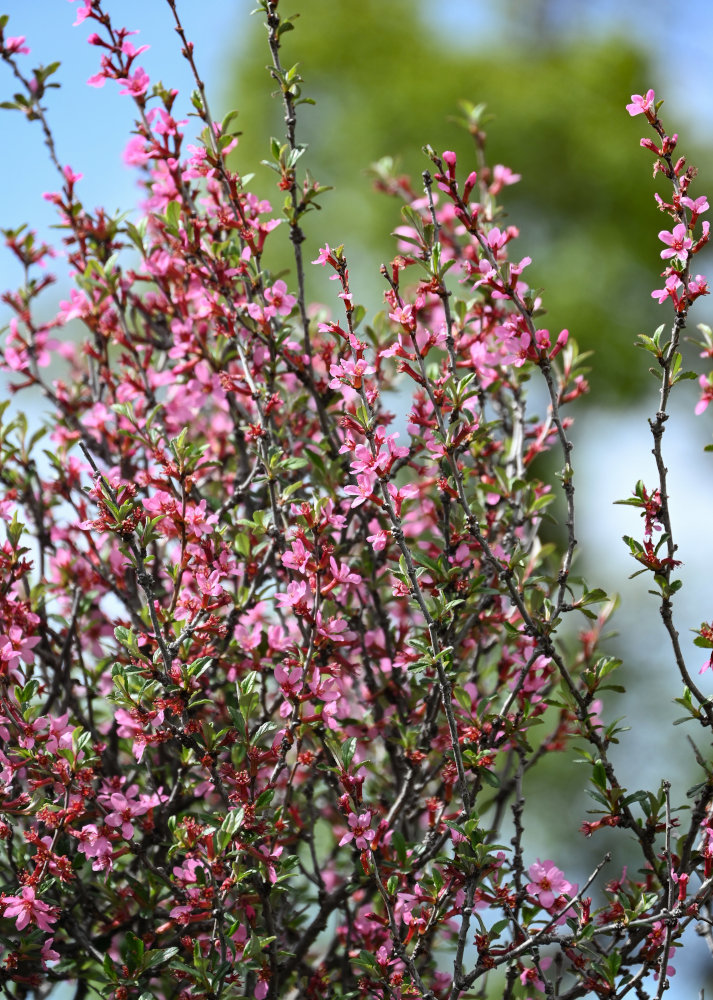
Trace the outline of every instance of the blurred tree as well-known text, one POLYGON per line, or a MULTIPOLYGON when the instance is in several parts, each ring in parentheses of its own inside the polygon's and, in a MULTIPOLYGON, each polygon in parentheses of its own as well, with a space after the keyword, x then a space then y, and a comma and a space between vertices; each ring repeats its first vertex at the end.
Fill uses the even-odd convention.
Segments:
MULTIPOLYGON (((334 246, 345 242, 357 298, 373 309, 380 303, 379 264, 395 254, 394 242, 388 235, 400 222, 397 205, 373 191, 366 167, 383 156, 400 156, 400 168, 417 180, 428 163, 420 150, 427 141, 437 150, 456 149, 462 174, 474 164, 471 138, 451 121, 460 99, 486 103, 494 118, 489 127, 488 161, 506 164, 523 176, 506 200, 511 220, 521 228, 520 252, 534 258, 526 276, 532 285, 545 287, 548 316, 541 321, 556 331, 566 325, 582 347, 595 350, 592 403, 627 403, 644 388, 648 375, 632 342, 637 332, 651 329, 661 320, 650 295, 658 270, 657 220, 649 186, 641 178, 648 168, 638 147, 638 128, 623 109, 630 95, 649 85, 645 55, 628 42, 561 39, 551 31, 557 12, 557 2, 508 3, 513 30, 497 44, 475 44, 466 26, 444 39, 425 18, 438 16, 433 7, 408 0, 360 0, 359 5, 325 0, 283 0, 283 17, 298 9, 295 31, 283 36, 283 66, 299 62, 305 95, 315 99, 316 107, 299 107, 298 140, 310 146, 302 162, 319 181, 336 187, 321 198, 324 208, 318 231, 334 246)), ((269 137, 284 135, 281 102, 267 100, 264 84, 268 51, 256 16, 231 83, 230 102, 239 108, 243 136, 236 155, 238 167, 268 157, 269 137)), ((270 170, 263 168, 252 183, 262 196, 281 201, 270 170)), ((290 249, 284 232, 280 250, 268 259, 271 267, 290 267, 290 249)), ((310 276, 319 296, 328 297, 321 274, 310 276)), ((307 256, 318 249, 306 218, 307 256)))

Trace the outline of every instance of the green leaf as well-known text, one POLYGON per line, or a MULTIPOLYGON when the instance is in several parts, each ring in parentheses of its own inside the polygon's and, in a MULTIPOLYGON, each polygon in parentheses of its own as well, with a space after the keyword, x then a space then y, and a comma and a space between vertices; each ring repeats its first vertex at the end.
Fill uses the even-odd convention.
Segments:
POLYGON ((269 805, 274 797, 275 792, 275 788, 268 788, 259 795, 255 803, 255 809, 258 810, 262 809, 269 805))
MULTIPOLYGON (((154 968, 169 961, 174 956, 179 953, 179 947, 168 947, 170 948, 159 949, 148 952, 144 957, 143 965, 143 969, 146 970, 154 968)), ((153 1000, 153 994, 145 994, 148 996, 153 1000)))
POLYGON ((398 830, 394 830, 392 834, 391 842, 396 852, 399 862, 402 866, 406 864, 407 858, 407 847, 405 839, 402 833, 398 830))
POLYGON ((167 206, 165 213, 165 216, 169 229, 177 231, 179 222, 181 217, 181 206, 179 202, 175 201, 171 201, 167 206))
POLYGON ((357 737, 350 737, 343 745, 341 751, 341 758, 344 769, 348 771, 355 753, 357 742, 357 737))
POLYGON ((605 768, 602 762, 598 760, 594 764, 592 771, 592 777, 591 779, 594 784, 603 790, 607 790, 607 778, 605 768))
POLYGON ((221 825, 220 831, 226 834, 228 838, 232 838, 241 826, 244 818, 244 810, 242 806, 227 813, 221 825))

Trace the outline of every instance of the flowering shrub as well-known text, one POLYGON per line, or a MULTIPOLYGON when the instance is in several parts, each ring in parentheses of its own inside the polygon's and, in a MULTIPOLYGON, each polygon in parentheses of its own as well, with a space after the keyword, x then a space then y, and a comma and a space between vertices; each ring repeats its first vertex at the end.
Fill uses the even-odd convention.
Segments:
MULTIPOLYGON (((41 389, 52 413, 40 428, 2 404, 0 650, 2 984, 9 997, 72 979, 79 997, 330 997, 419 998, 662 995, 686 927, 709 918, 713 879, 713 769, 699 750, 700 780, 687 807, 673 805, 667 783, 653 791, 622 788, 608 754, 621 727, 602 718, 602 695, 619 663, 598 648, 614 602, 571 575, 576 545, 569 406, 587 389, 580 355, 569 333, 540 327, 541 300, 523 278, 531 258, 513 252, 518 230, 505 222, 499 198, 519 178, 506 167, 487 165, 481 107, 466 106, 477 170, 431 149, 422 187, 382 170, 377 185, 402 203, 397 256, 383 271, 386 310, 369 323, 349 276, 347 248, 324 245, 313 263, 326 269, 325 305, 306 302, 303 224, 324 190, 301 170, 295 111, 304 99, 298 70, 281 65, 280 37, 293 26, 273 0, 259 0, 288 132, 270 148, 283 210, 253 196, 248 177, 230 166, 232 115, 215 122, 174 1, 168 0, 196 86, 191 102, 204 130, 192 145, 171 113, 177 93, 152 84, 127 29, 114 27, 100 0, 85 0, 75 22, 91 24, 101 64, 90 85, 118 84, 136 108, 136 127, 126 152, 145 182, 145 216, 140 225, 81 205, 78 174, 60 161, 43 101, 55 66, 26 71, 28 46, 0 20, 0 51, 20 90, 9 103, 41 127, 61 185, 53 194, 75 287, 51 320, 37 319, 37 299, 53 280, 41 267, 55 252, 24 229, 3 232, 26 273, 25 285, 3 297, 13 312, 1 356, 14 396, 41 389), (579 885, 553 861, 529 856, 525 829, 539 808, 523 796, 523 778, 547 756, 576 750, 588 769, 595 810, 581 821, 584 835, 612 826, 637 844, 641 868, 615 877, 603 872, 608 854, 579 885), (296 263, 289 277, 270 274, 263 255, 277 226, 288 229, 296 263), (560 494, 565 538, 560 554, 541 540, 542 523, 560 494), (412 394, 407 427, 399 434, 383 397, 392 387, 412 394), (539 480, 532 464, 547 450, 560 456, 556 487, 539 480), (526 389, 534 378, 547 390, 544 415, 530 415, 526 389), (72 319, 83 325, 81 342, 62 333, 72 319)), ((661 397, 651 425, 659 479, 624 501, 641 509, 644 533, 626 541, 656 591, 681 682, 684 717, 710 728, 713 706, 688 669, 674 623, 673 598, 680 585, 662 447, 671 390, 684 377, 679 344, 690 306, 708 287, 691 263, 708 238, 707 201, 688 192, 696 173, 675 152, 650 92, 632 97, 630 115, 643 114, 657 139, 642 139, 666 181, 663 288, 652 293, 675 317, 640 343, 655 357, 661 397)), ((713 377, 703 374, 699 412, 713 396, 713 377)), ((713 650, 713 626, 703 624, 696 643, 713 650)), ((713 333, 703 328, 703 357, 713 358, 713 333)))

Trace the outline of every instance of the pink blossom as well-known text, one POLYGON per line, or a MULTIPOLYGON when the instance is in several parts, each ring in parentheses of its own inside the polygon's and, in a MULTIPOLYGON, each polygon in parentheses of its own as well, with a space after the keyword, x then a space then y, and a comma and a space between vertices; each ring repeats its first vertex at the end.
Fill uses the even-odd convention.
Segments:
POLYGON ((218 521, 217 515, 213 514, 206 516, 207 502, 204 498, 198 505, 191 504, 186 508, 185 517, 186 529, 198 539, 213 532, 213 527, 218 521))
MULTIPOLYGON (((73 25, 73 26, 77 26, 83 22, 91 13, 92 4, 92 0, 86 0, 83 6, 76 11, 77 18, 73 25)), ((76 0, 68 0, 68 2, 76 2, 76 0)))
POLYGON ((658 232, 659 239, 667 245, 668 249, 662 251, 660 255, 662 259, 677 258, 685 264, 692 246, 692 240, 687 235, 687 231, 686 227, 682 222, 674 227, 672 232, 664 231, 658 232))
MULTIPOLYGON (((539 976, 538 969, 533 966, 524 968, 520 974, 519 978, 524 987, 532 986, 540 992, 545 992, 545 984, 539 976)), ((540 959, 539 966, 543 971, 549 967, 552 961, 551 956, 547 956, 540 959)))
POLYGON ((695 278, 689 280, 687 289, 689 297, 697 297, 703 295, 709 294, 709 288, 707 280, 705 276, 699 274, 695 276, 695 278))
POLYGON ((491 195, 495 196, 501 191, 503 187, 515 184, 521 179, 521 175, 513 173, 510 168, 497 163, 493 169, 493 180, 490 185, 488 190, 491 195))
POLYGON ((19 745, 27 749, 32 749, 35 745, 37 735, 42 734, 47 725, 47 721, 45 717, 36 718, 32 723, 27 723, 22 727, 22 731, 18 738, 19 745))
POLYGON ((710 376, 701 375, 699 379, 699 384, 702 391, 702 395, 696 406, 694 411, 697 416, 703 413, 707 407, 713 400, 713 381, 710 376))
POLYGON ((41 951, 41 960, 43 964, 43 968, 47 968, 46 963, 59 961, 61 955, 52 948, 54 938, 46 938, 43 943, 41 951))
POLYGON ((357 816, 357 815, 351 811, 348 817, 348 822, 350 829, 344 834, 339 842, 339 846, 343 846, 354 839, 355 846, 361 850, 367 850, 370 842, 375 838, 375 831, 370 829, 371 817, 371 812, 367 811, 357 816))
POLYGON ((334 581, 347 586, 359 584, 363 578, 359 574, 352 572, 350 568, 344 563, 339 564, 333 557, 330 557, 330 567, 334 581))
POLYGON ((121 738, 128 738, 132 739, 138 734, 142 732, 142 726, 136 721, 126 709, 118 708, 115 713, 115 718, 117 725, 117 735, 121 738))
POLYGON ((311 262, 314 264, 318 264, 324 266, 328 263, 332 264, 336 262, 334 254, 328 243, 324 247, 319 249, 317 258, 311 262))
POLYGON ((351 359, 347 358, 343 358, 336 364, 330 365, 330 373, 333 377, 329 384, 331 388, 339 388, 342 383, 356 389, 361 388, 364 375, 372 374, 375 372, 375 368, 367 363, 365 359, 360 359, 355 362, 351 359))
POLYGON ((631 103, 626 106, 626 109, 632 117, 643 113, 647 113, 655 102, 655 93, 653 89, 649 89, 645 96, 638 94, 631 95, 631 103))
POLYGON ((282 280, 277 280, 272 287, 265 288, 265 299, 269 304, 279 315, 288 316, 297 301, 295 297, 287 293, 287 284, 282 280))
POLYGON ((77 182, 83 178, 83 174, 75 172, 70 165, 66 165, 61 169, 67 181, 70 185, 74 185, 77 182))
POLYGON ((35 923, 41 930, 52 932, 52 924, 57 920, 56 909, 36 898, 36 892, 33 886, 27 885, 22 888, 19 896, 8 896, 2 901, 5 908, 4 916, 10 918, 15 917, 17 930, 21 931, 31 923, 35 923))
POLYGON ((34 647, 41 641, 39 636, 27 636, 23 634, 23 630, 18 626, 11 626, 6 634, 0 634, 0 661, 7 662, 9 670, 14 670, 21 660, 28 665, 32 664, 35 658, 34 647))
MULTIPOLYGON (((148 118, 152 122, 155 133, 159 135, 172 136, 179 134, 179 128, 187 124, 187 120, 176 121, 164 108, 158 108, 149 113, 148 118)), ((142 51, 149 46, 144 46, 138 51, 142 51)))
MULTIPOLYGON (((143 45, 138 48, 135 47, 131 41, 124 40, 121 47, 122 53, 132 58, 136 58, 136 57, 149 49, 150 45, 143 45)), ((136 34, 139 32, 131 32, 131 34, 136 34)))
POLYGON ((207 567, 202 567, 196 574, 195 583, 197 588, 201 594, 207 597, 215 597, 220 596, 223 592, 222 580, 226 577, 219 569, 211 570, 207 567))
POLYGON ((311 556, 311 552, 306 548, 302 539, 298 537, 292 541, 291 550, 283 554, 282 561, 284 566, 297 572, 306 573, 311 556))
POLYGON ((258 849, 262 857, 263 862, 266 866, 269 880, 273 885, 277 880, 277 874, 275 866, 275 862, 279 859, 283 851, 283 846, 278 846, 274 847, 271 852, 266 846, 261 845, 258 849))
POLYGON ((329 639, 335 644, 345 644, 353 642, 357 638, 357 634, 348 628, 348 624, 344 619, 336 618, 331 618, 325 622, 320 611, 318 612, 316 622, 317 633, 329 639))
MULTIPOLYGON (((300 666, 293 667, 289 672, 281 663, 275 667, 274 674, 276 680, 280 685, 283 695, 287 698, 293 698, 299 695, 302 689, 303 683, 303 672, 300 666)), ((280 709, 280 715, 284 718, 288 716, 292 709, 289 701, 284 701, 280 709)))
POLYGON ((681 198, 681 204, 688 208, 693 215, 697 216, 709 210, 709 204, 705 195, 703 195, 694 200, 689 197, 685 197, 681 198))
POLYGON ((117 82, 122 84, 123 88, 119 93, 137 97, 145 95, 151 80, 148 75, 141 67, 137 67, 133 74, 125 78, 117 78, 117 82))
POLYGON ((275 599, 279 607, 285 609, 290 608, 294 608, 306 600, 311 594, 305 580, 293 581, 288 585, 286 594, 277 594, 275 599))
POLYGON ((489 247, 496 255, 505 245, 508 241, 509 237, 508 231, 502 231, 497 227, 493 227, 486 235, 486 241, 489 247))
POLYGON ((133 835, 133 826, 130 820, 133 816, 146 812, 146 808, 136 810, 135 804, 129 803, 123 794, 114 792, 111 796, 111 803, 113 811, 106 816, 106 824, 111 827, 119 829, 124 839, 130 839, 133 835))
POLYGON ((681 282, 679 278, 676 274, 671 274, 666 280, 664 288, 654 290, 651 294, 652 297, 657 299, 660 304, 664 302, 670 297, 674 300, 674 307, 678 302, 677 290, 681 286, 681 282))
POLYGON ((74 729, 72 723, 68 724, 70 712, 66 711, 58 716, 50 717, 50 729, 45 746, 48 753, 55 753, 61 748, 72 747, 72 736, 74 729))
POLYGON ((345 487, 344 492, 355 497, 351 505, 353 509, 368 500, 375 499, 373 491, 376 481, 376 476, 372 473, 362 473, 357 476, 357 485, 345 487))
POLYGON ((531 338, 529 333, 524 333, 517 336, 512 336, 507 339, 504 344, 505 355, 501 360, 502 365, 512 365, 515 367, 521 367, 526 361, 530 360, 531 350, 531 338))
POLYGON ((315 670, 309 683, 310 690, 316 698, 327 703, 332 703, 337 701, 341 696, 341 692, 337 680, 329 674, 321 674, 319 671, 315 670))
POLYGON ((414 484, 408 484, 398 489, 393 483, 389 482, 387 486, 387 490, 391 496, 397 516, 401 516, 402 507, 404 500, 413 499, 418 496, 418 487, 414 484))
MULTIPOLYGON (((388 543, 389 539, 389 532, 384 529, 381 529, 377 527, 373 534, 367 536, 367 540, 371 545, 374 551, 383 551, 388 543)), ((370 528, 375 522, 370 522, 370 528)))
POLYGON ((527 886, 527 891, 538 900, 540 905, 547 910, 551 910, 558 896, 570 893, 574 886, 564 878, 563 872, 556 867, 550 859, 542 863, 538 860, 529 867, 528 874, 532 880, 527 886))
POLYGON ((3 48, 6 55, 19 54, 29 54, 30 50, 29 47, 24 45, 26 38, 25 36, 18 36, 14 37, 9 37, 4 40, 3 48))
POLYGON ((396 307, 393 311, 389 313, 389 318, 395 322, 399 323, 408 331, 415 331, 417 320, 416 311, 413 304, 408 304, 403 307, 396 307))

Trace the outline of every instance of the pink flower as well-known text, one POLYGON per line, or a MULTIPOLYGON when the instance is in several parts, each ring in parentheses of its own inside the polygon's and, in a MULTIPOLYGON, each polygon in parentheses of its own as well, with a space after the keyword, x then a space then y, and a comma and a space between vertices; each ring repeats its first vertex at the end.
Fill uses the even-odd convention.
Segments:
POLYGON ((0 661, 7 661, 10 672, 14 670, 21 660, 30 666, 34 661, 34 647, 41 641, 39 636, 30 637, 24 635, 22 629, 18 626, 11 626, 6 634, 0 634, 0 661))
POLYGON ((336 364, 330 365, 330 373, 333 377, 329 384, 330 388, 338 388, 343 383, 355 389, 361 388, 364 375, 372 374, 375 372, 375 368, 367 363, 365 359, 360 359, 355 362, 348 358, 343 358, 336 364))
POLYGON ((150 79, 147 73, 139 66, 133 74, 125 78, 117 78, 117 82, 123 85, 123 88, 119 94, 127 94, 134 97, 143 96, 146 92, 150 83, 150 79))
POLYGON ((25 36, 18 36, 5 38, 3 47, 6 55, 19 54, 30 54, 30 48, 24 45, 25 40, 25 36))
POLYGON ((335 582, 345 585, 355 585, 361 582, 362 578, 359 574, 352 572, 350 568, 344 563, 338 563, 334 558, 330 556, 330 568, 335 582))
POLYGON ((128 738, 132 739, 138 734, 142 732, 142 726, 136 721, 133 718, 127 710, 122 708, 118 708, 115 713, 115 718, 117 725, 117 735, 121 738, 128 738))
POLYGON ((187 507, 185 514, 185 519, 186 527, 195 537, 199 538, 205 535, 210 535, 213 530, 213 525, 218 522, 217 515, 213 514, 206 517, 206 513, 207 501, 203 498, 198 505, 192 505, 187 507))
POLYGON ((356 496, 351 505, 354 508, 371 499, 376 500, 373 491, 376 479, 374 474, 367 473, 357 474, 357 486, 346 486, 344 490, 346 494, 356 496))
POLYGON ((54 908, 36 898, 35 888, 26 884, 21 891, 20 895, 7 897, 2 901, 5 908, 4 916, 10 918, 15 917, 17 930, 21 931, 31 923, 35 923, 40 929, 50 932, 52 931, 52 925, 57 919, 54 908))
POLYGON ((373 840, 375 836, 375 831, 370 829, 371 817, 371 812, 368 811, 358 816, 351 811, 348 817, 348 822, 350 829, 342 837, 338 846, 343 846, 354 839, 355 846, 361 850, 366 850, 369 846, 369 842, 373 840))
POLYGON ((131 820, 135 817, 143 815, 150 809, 151 803, 144 801, 129 801, 122 793, 114 792, 109 797, 112 810, 105 818, 106 825, 120 831, 125 840, 132 839, 134 830, 131 820))
POLYGON ((541 906, 547 910, 551 910, 558 896, 570 893, 574 886, 565 879, 563 873, 549 859, 542 863, 538 860, 528 868, 528 874, 532 880, 527 886, 528 893, 536 898, 541 906))
POLYGON ((688 287, 688 292, 689 298, 697 297, 703 295, 709 294, 709 289, 707 280, 705 276, 699 274, 693 279, 689 280, 688 287))
POLYGON ((357 634, 353 631, 349 630, 347 622, 343 619, 335 618, 331 618, 326 621, 323 618, 321 612, 317 612, 316 623, 315 621, 317 633, 329 639, 335 644, 340 644, 353 642, 357 638, 357 634))
POLYGON ((506 231, 502 231, 497 227, 493 227, 486 235, 487 244, 496 256, 509 240, 509 233, 506 231))
POLYGON ((276 594, 276 600, 279 606, 284 609, 297 607, 301 603, 305 601, 311 595, 308 589, 306 581, 303 580, 299 581, 293 581, 287 585, 287 594, 276 594))
POLYGON ((692 246, 692 241, 687 235, 686 227, 682 222, 674 227, 672 233, 665 231, 658 232, 659 239, 667 245, 669 249, 662 251, 660 255, 662 259, 678 258, 684 265, 688 257, 688 252, 692 246))
POLYGON ((282 280, 278 280, 270 287, 266 288, 265 293, 265 299, 276 312, 280 315, 285 316, 289 315, 296 302, 296 298, 288 293, 286 283, 282 280))
POLYGON ((324 266, 329 262, 333 267, 336 263, 335 255, 327 243, 324 247, 319 249, 317 258, 311 262, 314 264, 318 264, 324 266))
POLYGON ((524 365, 526 361, 530 360, 531 350, 531 338, 529 333, 523 333, 517 336, 511 336, 505 341, 504 346, 506 353, 500 362, 504 365, 511 365, 517 367, 524 365))
POLYGON ((649 89, 645 96, 638 94, 631 95, 631 103, 626 106, 627 110, 632 117, 643 113, 647 113, 655 102, 655 93, 653 89, 649 89))
MULTIPOLYGON (((91 0, 86 0, 83 6, 77 10, 77 18, 73 25, 73 26, 77 26, 83 22, 91 13, 92 4, 91 0)), ((69 0, 69 2, 75 2, 75 0, 69 0)))
POLYGON ((674 306, 677 306, 678 302, 677 290, 681 284, 680 280, 676 274, 669 276, 666 280, 664 288, 655 290, 651 294, 652 297, 657 299, 660 304, 664 302, 670 297, 674 300, 674 306))
POLYGON ((705 195, 703 195, 694 200, 689 197, 685 197, 681 198, 681 204, 688 208, 693 215, 697 216, 709 210, 709 204, 705 195))
POLYGON ((515 184, 521 179, 521 175, 513 173, 510 168, 497 163, 493 169, 493 180, 489 187, 489 193, 495 197, 501 191, 503 187, 515 184))
POLYGON ((298 537, 293 540, 291 550, 284 553, 282 557, 282 561, 284 566, 297 572, 306 573, 308 569, 308 564, 311 557, 311 553, 305 546, 301 538, 298 537))
MULTIPOLYGON (((545 984, 539 977, 538 971, 534 966, 524 968, 520 974, 520 980, 523 986, 532 986, 540 992, 545 992, 545 984)), ((548 956, 541 959, 539 965, 543 971, 548 968, 552 961, 551 957, 548 956)))
POLYGON ((417 320, 415 308, 413 304, 408 304, 403 307, 396 307, 393 312, 389 312, 389 318, 396 322, 401 324, 407 331, 415 331, 417 320))
MULTIPOLYGON (((379 528, 377 526, 373 534, 367 536, 367 540, 371 545, 374 551, 381 551, 385 549, 389 539, 389 533, 387 530, 379 528)), ((370 528, 378 523, 373 521, 370 524, 370 528)))
POLYGON ((103 87, 107 79, 106 75, 102 70, 87 79, 87 85, 94 87, 98 89, 103 87))
POLYGON ((43 968, 47 968, 46 963, 51 961, 54 962, 59 961, 60 955, 52 947, 54 939, 52 938, 46 938, 43 944, 41 952, 41 959, 43 963, 43 968))
MULTIPOLYGON (((137 48, 132 44, 134 43, 125 40, 122 45, 121 48, 122 53, 129 56, 133 59, 151 47, 148 45, 143 45, 137 48)), ((165 112, 159 108, 160 114, 165 115, 165 112)), ((133 32, 131 33, 135 34, 138 32, 133 32)), ((186 124, 185 120, 182 124, 186 124)))
MULTIPOLYGON (((275 668, 274 673, 275 679, 279 683, 283 693, 287 697, 297 696, 300 692, 303 685, 303 672, 300 666, 293 667, 289 672, 282 664, 278 664, 275 668)), ((291 710, 288 703, 287 713, 291 710)))
MULTIPOLYGON (((179 128, 187 123, 187 120, 177 121, 169 114, 164 109, 160 108, 149 114, 149 119, 153 124, 154 131, 160 135, 173 136, 179 134, 179 128), (156 112, 158 112, 158 121, 156 121, 156 112)), ((149 46, 143 46, 137 53, 145 50, 149 46)), ((126 46, 131 43, 125 43, 126 46)))
POLYGON ((271 852, 266 846, 262 845, 258 849, 263 858, 262 860, 266 867, 270 883, 274 884, 277 880, 277 875, 275 863, 279 858, 283 851, 283 846, 275 846, 271 852))
POLYGON ((702 391, 702 395, 695 408, 695 414, 699 415, 705 411, 709 403, 713 402, 713 383, 710 376, 701 375, 699 379, 699 384, 702 391))

